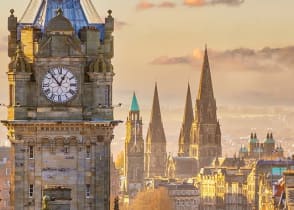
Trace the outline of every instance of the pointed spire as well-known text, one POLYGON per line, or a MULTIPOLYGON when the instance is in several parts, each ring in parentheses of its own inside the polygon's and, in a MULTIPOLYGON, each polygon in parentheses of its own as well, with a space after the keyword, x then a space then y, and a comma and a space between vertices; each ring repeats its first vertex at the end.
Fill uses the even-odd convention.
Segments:
POLYGON ((161 117, 161 112, 160 108, 158 92, 157 84, 156 82, 154 92, 152 109, 151 113, 151 117, 149 127, 147 134, 147 141, 149 140, 152 142, 166 142, 165 134, 161 117))
POLYGON ((188 87, 187 91, 185 108, 184 113, 182 125, 179 137, 178 143, 179 148, 178 155, 181 156, 187 156, 189 155, 190 137, 190 133, 192 124, 194 120, 194 116, 193 109, 191 94, 190 88, 190 84, 188 82, 188 87))
POLYGON ((188 86, 186 98, 186 102, 185 106, 183 122, 183 126, 185 125, 191 127, 191 125, 194 119, 193 108, 191 93, 190 89, 190 85, 188 82, 188 86))
POLYGON ((161 122, 161 112, 160 108, 158 92, 157 84, 156 82, 155 87, 153 99, 153 102, 151 115, 151 119, 150 123, 152 124, 161 122))
POLYGON ((135 92, 133 94, 132 102, 131 106, 130 111, 135 112, 136 112, 140 111, 137 99, 135 92))
POLYGON ((210 97, 214 98, 212 82, 211 77, 211 75, 209 61, 207 49, 207 46, 205 46, 204 58, 203 63, 201 75, 200 85, 199 86, 198 99, 200 99, 204 97, 210 97))

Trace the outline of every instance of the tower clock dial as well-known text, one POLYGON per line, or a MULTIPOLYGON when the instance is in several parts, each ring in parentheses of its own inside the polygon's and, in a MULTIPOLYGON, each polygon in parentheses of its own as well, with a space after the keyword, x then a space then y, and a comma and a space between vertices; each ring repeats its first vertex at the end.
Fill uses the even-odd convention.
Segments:
POLYGON ((42 91, 47 98, 49 100, 55 103, 65 103, 69 101, 77 94, 78 90, 78 84, 77 79, 75 76, 71 71, 64 67, 56 67, 51 69, 45 74, 45 75, 42 81, 42 91))

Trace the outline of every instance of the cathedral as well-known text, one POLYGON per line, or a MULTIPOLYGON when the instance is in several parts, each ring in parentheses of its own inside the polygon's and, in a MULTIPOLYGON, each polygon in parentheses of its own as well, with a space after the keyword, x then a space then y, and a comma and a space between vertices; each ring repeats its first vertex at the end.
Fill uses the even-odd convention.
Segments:
POLYGON ((127 188, 134 188, 137 182, 139 187, 142 181, 135 176, 141 174, 143 169, 146 179, 153 178, 164 177, 172 179, 178 178, 185 179, 195 177, 201 168, 211 165, 214 160, 222 155, 221 136, 220 124, 217 118, 216 109, 217 111, 216 102, 214 96, 210 68, 207 49, 205 48, 198 95, 196 99, 195 111, 194 112, 191 94, 190 85, 188 85, 185 103, 184 114, 178 142, 178 156, 175 157, 171 154, 167 155, 166 148, 166 139, 161 115, 158 92, 157 83, 155 88, 151 113, 151 117, 147 133, 145 151, 145 157, 143 157, 142 145, 144 141, 142 138, 142 120, 136 96, 134 93, 131 108, 127 121, 127 128, 125 146, 125 174, 127 182, 127 188), (144 159, 144 165, 141 164, 144 159))
POLYGON ((31 0, 24 14, 19 21, 12 9, 8 21, 9 38, 8 49, 8 54, 11 59, 8 70, 9 92, 8 119, 2 122, 8 129, 8 137, 11 143, 12 169, 12 176, 10 193, 12 210, 34 209, 89 210, 109 210, 110 178, 110 162, 111 158, 110 145, 113 138, 113 129, 119 123, 113 119, 112 92, 112 85, 114 74, 112 63, 114 45, 113 41, 114 21, 110 9, 104 21, 98 15, 90 0, 65 0, 61 1, 49 0, 31 0))

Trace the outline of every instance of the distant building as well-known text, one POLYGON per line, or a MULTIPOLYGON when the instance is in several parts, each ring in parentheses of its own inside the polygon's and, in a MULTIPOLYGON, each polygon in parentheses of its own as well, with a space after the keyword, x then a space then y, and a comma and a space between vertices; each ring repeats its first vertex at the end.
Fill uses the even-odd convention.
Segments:
MULTIPOLYGON (((283 173, 289 169, 294 169, 294 160, 258 160, 252 167, 252 169, 247 179, 247 199, 250 209, 262 209, 261 203, 265 203, 263 198, 260 196, 265 194, 264 193, 266 189, 272 189, 277 182, 283 177, 283 173), (270 186, 268 187, 264 185, 270 186)), ((280 196, 277 196, 275 200, 275 206, 279 202, 280 196)), ((275 198, 274 194, 273 195, 275 198)))
POLYGON ((257 137, 256 133, 251 133, 250 138, 248 142, 248 148, 243 145, 242 145, 239 151, 239 156, 243 158, 263 159, 274 160, 278 158, 283 158, 284 156, 284 151, 281 145, 280 146, 276 145, 276 141, 274 140, 273 135, 272 133, 268 133, 264 141, 261 142, 257 137))
POLYGON ((200 194, 199 189, 194 186, 193 184, 183 183, 167 183, 169 184, 164 184, 159 186, 165 187, 168 191, 169 196, 173 201, 174 210, 197 210, 199 209, 200 199, 200 194))
POLYGON ((286 201, 285 203, 287 210, 294 210, 294 170, 290 170, 285 172, 284 172, 285 190, 285 195, 286 201))
POLYGON ((10 152, 10 147, 0 147, 0 209, 3 210, 9 210, 11 209, 10 204, 10 177, 11 171, 10 152))
POLYGON ((183 180, 195 177, 197 176, 198 167, 197 166, 197 159, 196 159, 192 157, 173 157, 170 155, 169 154, 167 161, 167 170, 166 174, 168 178, 173 179, 178 179, 183 180))
POLYGON ((144 181, 144 141, 142 131, 143 126, 142 119, 140 115, 140 111, 136 95, 134 93, 131 106, 127 120, 126 125, 125 153, 125 166, 126 186, 126 190, 131 197, 135 196, 137 192, 141 191, 143 187, 144 181))
POLYGON ((119 195, 120 191, 120 169, 117 169, 115 166, 115 164, 113 160, 113 156, 112 159, 110 162, 110 177, 111 181, 110 188, 110 197, 113 198, 114 198, 119 195))
POLYGON ((245 167, 240 168, 244 163, 241 159, 235 158, 223 158, 220 160, 218 158, 214 160, 214 166, 202 168, 198 176, 198 184, 200 188, 200 194, 201 192, 200 201, 200 209, 205 210, 247 210, 246 185, 247 181, 247 177, 251 170, 245 167))
POLYGON ((146 142, 145 167, 145 173, 147 178, 151 177, 160 176, 165 176, 166 168, 166 161, 167 157, 166 148, 166 139, 162 121, 158 93, 157 85, 156 83, 154 93, 152 109, 151 113, 151 117, 147 133, 146 142))

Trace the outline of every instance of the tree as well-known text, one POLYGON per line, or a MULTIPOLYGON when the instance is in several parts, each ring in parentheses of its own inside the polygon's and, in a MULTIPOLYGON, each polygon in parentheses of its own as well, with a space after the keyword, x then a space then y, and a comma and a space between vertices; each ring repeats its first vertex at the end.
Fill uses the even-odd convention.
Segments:
POLYGON ((162 187, 157 189, 145 191, 143 192, 139 192, 130 205, 130 210, 174 210, 173 206, 173 202, 171 198, 169 197, 167 189, 162 187))

